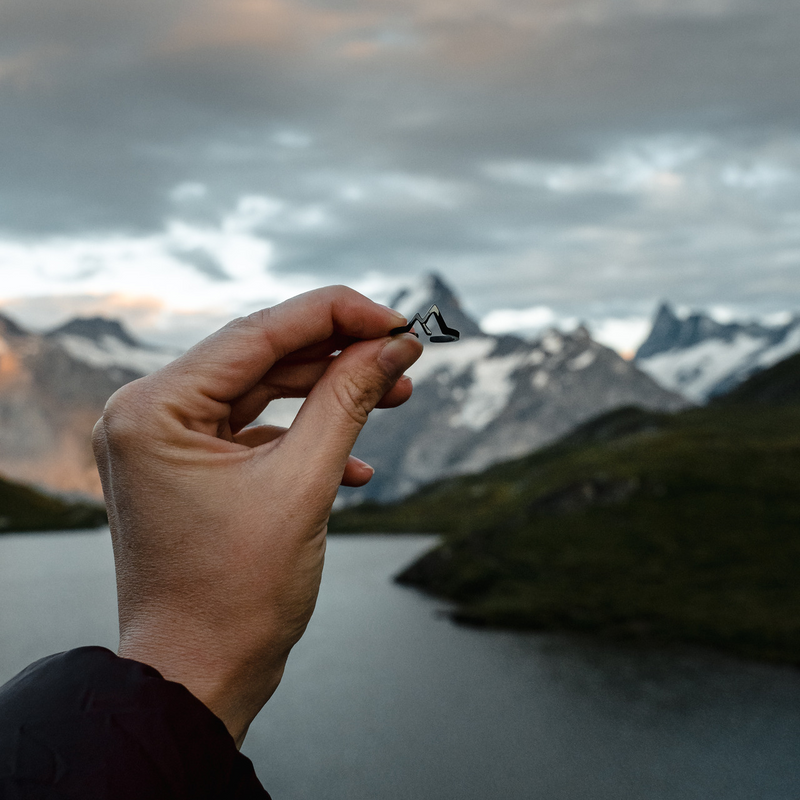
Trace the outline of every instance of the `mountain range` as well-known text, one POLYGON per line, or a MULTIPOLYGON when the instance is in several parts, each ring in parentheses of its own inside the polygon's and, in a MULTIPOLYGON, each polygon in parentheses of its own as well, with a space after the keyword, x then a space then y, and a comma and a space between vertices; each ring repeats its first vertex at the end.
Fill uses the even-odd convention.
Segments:
MULTIPOLYGON (((366 488, 342 490, 339 505, 371 499, 386 500, 401 497, 442 476, 480 471, 491 464, 542 448, 596 415, 628 404, 658 411, 673 411, 723 393, 754 373, 800 349, 800 318, 778 326, 734 323, 722 324, 699 312, 682 319, 666 304, 659 309, 650 334, 631 363, 593 339, 585 327, 566 333, 551 329, 532 341, 511 335, 490 336, 464 310, 457 296, 439 276, 430 275, 395 295, 390 304, 410 318, 437 303, 448 325, 462 331, 459 343, 425 344, 425 353, 409 371, 415 385, 414 396, 405 406, 389 411, 375 411, 356 445, 355 454, 375 466, 377 474, 366 488)), ((142 343, 119 322, 99 317, 74 320, 44 333, 31 332, 0 314, 0 474, 52 490, 100 496, 100 485, 89 445, 89 434, 109 395, 126 382, 158 369, 179 353, 142 343)), ((271 404, 259 421, 289 425, 301 401, 283 400, 271 404)))
POLYGON ((7 477, 60 492, 100 497, 102 492, 90 445, 90 433, 109 396, 125 383, 161 366, 175 357, 175 353, 141 344, 118 323, 100 318, 76 320, 46 333, 29 332, 7 317, 0 315, 0 472, 7 477))
POLYGON ((390 304, 409 318, 437 303, 448 325, 461 330, 461 341, 451 344, 425 344, 423 356, 407 371, 415 384, 412 399, 400 409, 374 412, 353 453, 375 467, 377 473, 364 489, 342 492, 344 499, 391 499, 404 496, 423 484, 445 475, 476 472, 493 463, 518 456, 544 446, 599 413, 630 404, 653 410, 671 411, 687 406, 685 398, 664 388, 630 362, 592 339, 585 327, 566 334, 552 329, 533 342, 514 336, 489 336, 464 312, 455 294, 438 276, 430 275, 414 288, 400 293, 390 304))
POLYGON ((775 364, 800 350, 800 317, 796 316, 783 324, 771 326, 758 323, 720 323, 707 314, 697 311, 681 319, 668 304, 662 304, 657 313, 649 336, 636 353, 635 364, 665 387, 681 394, 695 403, 703 403, 713 397, 726 393, 752 375, 775 364))

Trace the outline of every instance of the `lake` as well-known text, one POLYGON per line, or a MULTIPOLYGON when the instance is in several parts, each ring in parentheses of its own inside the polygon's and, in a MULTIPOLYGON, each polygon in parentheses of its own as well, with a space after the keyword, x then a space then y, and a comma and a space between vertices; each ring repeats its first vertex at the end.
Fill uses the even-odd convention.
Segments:
MULTIPOLYGON (((428 800, 533 800, 798 800, 800 796, 800 670, 748 663, 700 651, 644 650, 564 635, 518 634, 457 627, 443 615, 446 605, 391 583, 391 576, 433 543, 432 537, 331 537, 318 608, 305 637, 292 653, 282 685, 254 723, 243 748, 275 800, 390 800, 413 797, 428 800)), ((42 655, 80 645, 97 644, 116 648, 115 592, 110 542, 107 532, 0 536, 0 683, 42 655)))

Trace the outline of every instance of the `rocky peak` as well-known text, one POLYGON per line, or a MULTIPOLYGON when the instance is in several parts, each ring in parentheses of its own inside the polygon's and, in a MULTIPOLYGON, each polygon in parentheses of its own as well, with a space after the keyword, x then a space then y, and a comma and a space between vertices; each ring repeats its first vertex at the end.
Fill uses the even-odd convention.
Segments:
POLYGON ((10 318, 1 313, 0 314, 0 337, 4 337, 8 338, 15 337, 22 337, 27 336, 30 334, 10 318))
POLYGON ((636 360, 644 360, 663 353, 678 350, 685 350, 707 341, 714 340, 731 344, 740 335, 766 340, 774 344, 785 338, 786 333, 796 325, 796 321, 781 326, 771 327, 755 322, 740 322, 720 323, 704 312, 694 312, 684 318, 678 317, 669 305, 665 303, 659 307, 649 336, 636 353, 636 360))
POLYGON ((679 392, 695 402, 705 402, 710 398, 730 391, 748 377, 775 364, 800 350, 800 319, 796 317, 782 324, 769 325, 754 321, 720 323, 705 312, 695 312, 683 318, 678 317, 667 304, 663 304, 658 310, 650 335, 636 354, 636 364, 666 388, 679 392))
POLYGON ((650 334, 637 351, 636 358, 647 358, 658 353, 666 352, 674 347, 680 337, 681 327, 681 321, 668 303, 662 303, 657 311, 650 334))
POLYGON ((585 324, 580 324, 572 333, 572 338, 578 341, 588 342, 592 341, 591 333, 585 324))

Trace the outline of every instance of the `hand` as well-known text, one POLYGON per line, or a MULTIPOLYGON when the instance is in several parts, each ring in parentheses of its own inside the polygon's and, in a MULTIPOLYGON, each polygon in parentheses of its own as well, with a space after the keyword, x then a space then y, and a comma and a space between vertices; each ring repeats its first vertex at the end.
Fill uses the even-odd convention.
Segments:
POLYGON ((404 322, 402 316, 343 286, 303 294, 278 306, 235 320, 160 371, 125 386, 111 397, 92 437, 108 508, 116 565, 120 629, 120 655, 153 665, 167 679, 182 683, 220 717, 240 745, 250 723, 278 685, 290 650, 302 635, 313 611, 321 577, 329 512, 340 484, 364 485, 373 470, 348 454, 374 406, 394 407, 408 400, 412 384, 402 374, 423 352, 420 343, 410 334, 388 338, 388 331, 404 322), (246 428, 273 398, 308 396, 289 430, 267 426, 246 428))

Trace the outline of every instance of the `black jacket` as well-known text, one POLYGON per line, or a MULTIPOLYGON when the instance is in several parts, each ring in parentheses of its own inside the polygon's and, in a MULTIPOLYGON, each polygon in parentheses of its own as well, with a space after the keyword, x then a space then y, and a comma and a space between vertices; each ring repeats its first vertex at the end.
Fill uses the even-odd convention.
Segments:
POLYGON ((248 758, 239 753, 224 723, 182 685, 165 680, 153 667, 119 657, 102 647, 85 647, 45 658, 32 664, 0 689, 0 799, 5 800, 121 800, 269 800, 248 758))

